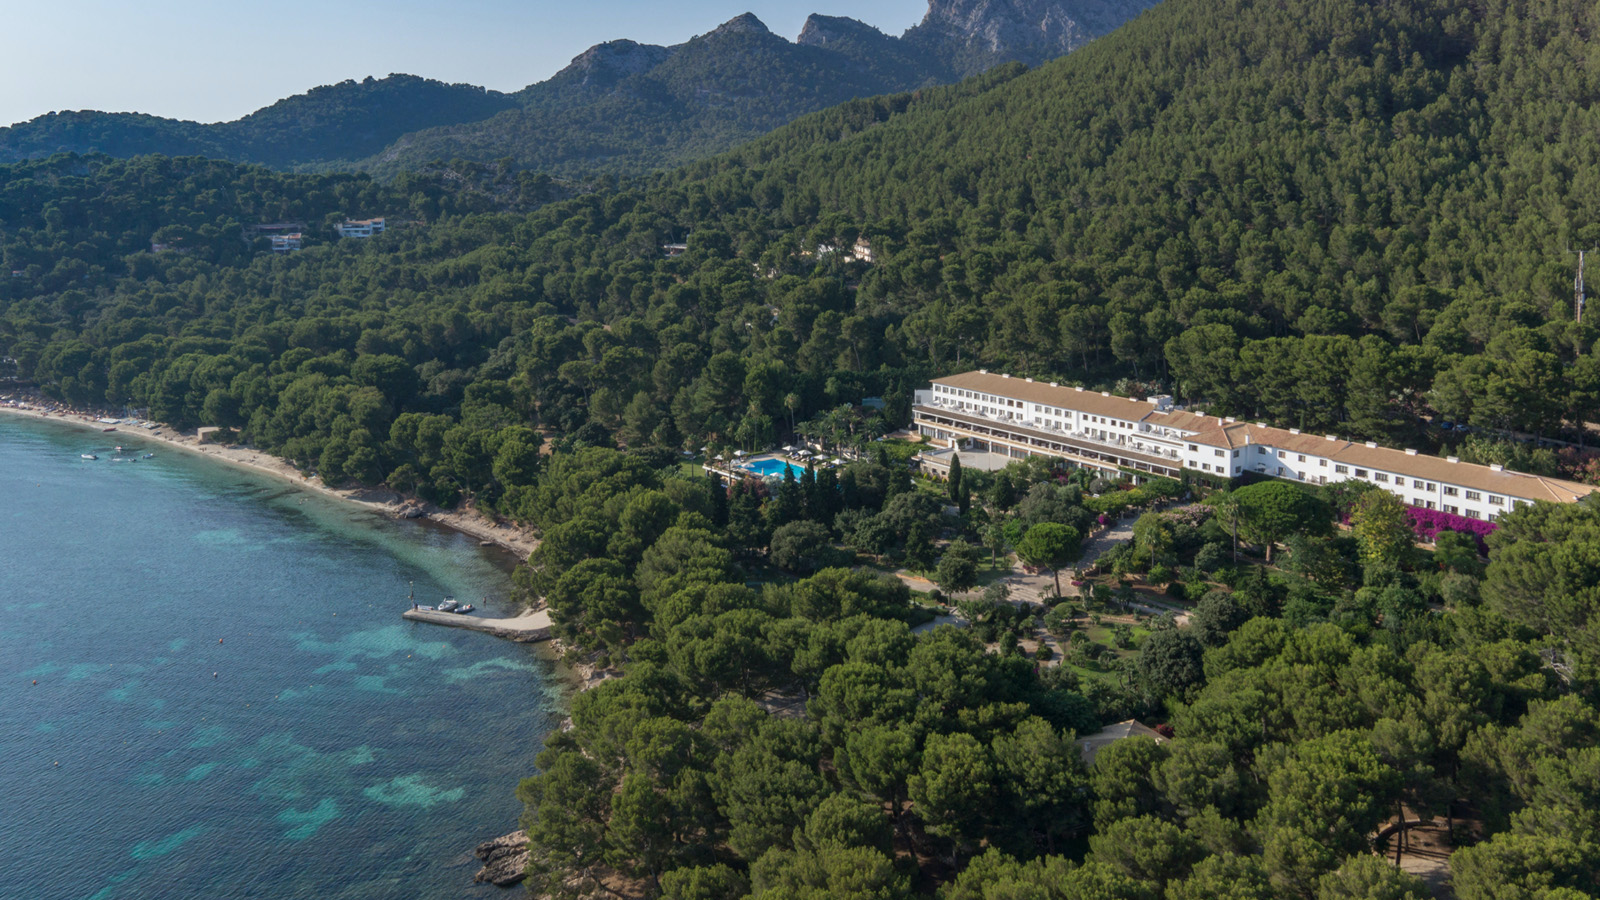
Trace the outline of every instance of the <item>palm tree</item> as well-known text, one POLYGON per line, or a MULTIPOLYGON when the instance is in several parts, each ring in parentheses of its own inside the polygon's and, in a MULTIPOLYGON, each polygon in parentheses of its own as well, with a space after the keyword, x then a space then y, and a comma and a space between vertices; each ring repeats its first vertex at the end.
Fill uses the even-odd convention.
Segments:
POLYGON ((790 392, 783 398, 783 404, 788 412, 789 418, 789 428, 792 433, 795 429, 795 414, 801 405, 801 397, 796 393, 790 392))

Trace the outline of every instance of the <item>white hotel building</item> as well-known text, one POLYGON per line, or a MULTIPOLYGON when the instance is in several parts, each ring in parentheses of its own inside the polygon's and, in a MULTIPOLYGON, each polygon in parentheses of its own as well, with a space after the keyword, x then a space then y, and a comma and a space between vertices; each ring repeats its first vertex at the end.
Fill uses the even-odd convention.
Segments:
POLYGON ((1014 458, 1042 455, 1109 472, 1129 470, 1176 478, 1185 470, 1229 479, 1250 472, 1318 485, 1355 478, 1398 494, 1407 504, 1487 521, 1529 501, 1573 502, 1597 489, 1583 484, 1508 471, 1497 465, 1484 466, 1325 435, 1315 435, 1183 411, 1166 395, 1142 401, 980 370, 933 380, 931 388, 917 391, 913 420, 918 431, 942 446, 980 449, 1014 458))

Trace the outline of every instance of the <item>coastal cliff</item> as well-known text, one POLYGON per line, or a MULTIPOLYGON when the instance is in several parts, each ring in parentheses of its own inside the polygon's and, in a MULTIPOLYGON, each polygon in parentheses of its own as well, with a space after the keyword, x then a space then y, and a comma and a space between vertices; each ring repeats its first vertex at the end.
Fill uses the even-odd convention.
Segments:
POLYGON ((490 883, 503 887, 510 886, 520 882, 525 878, 529 858, 528 839, 525 831, 519 830, 478 845, 473 852, 484 865, 474 877, 474 883, 490 883))

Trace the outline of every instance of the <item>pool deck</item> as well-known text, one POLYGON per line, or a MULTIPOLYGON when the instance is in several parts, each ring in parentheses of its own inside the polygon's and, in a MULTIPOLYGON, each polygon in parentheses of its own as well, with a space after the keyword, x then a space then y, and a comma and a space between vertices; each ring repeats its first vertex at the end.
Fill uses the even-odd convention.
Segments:
POLYGON ((766 473, 762 473, 749 468, 753 464, 772 462, 781 462, 793 467, 797 479, 809 463, 819 469, 831 464, 831 457, 816 456, 810 459, 800 459, 780 453, 764 453, 717 464, 710 462, 704 462, 700 464, 703 470, 725 477, 733 476, 763 478, 782 478, 782 470, 766 473))

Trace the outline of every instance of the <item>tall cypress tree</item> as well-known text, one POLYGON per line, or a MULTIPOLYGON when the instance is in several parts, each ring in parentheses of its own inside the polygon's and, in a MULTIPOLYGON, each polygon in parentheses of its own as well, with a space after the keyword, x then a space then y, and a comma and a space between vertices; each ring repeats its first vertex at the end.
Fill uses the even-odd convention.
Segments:
POLYGON ((952 456, 949 470, 948 483, 949 495, 953 503, 960 504, 962 496, 962 484, 963 474, 959 454, 955 452, 952 456))
POLYGON ((718 475, 712 472, 707 472, 711 500, 711 518, 714 525, 718 528, 724 528, 728 525, 729 517, 729 510, 727 489, 718 475))

